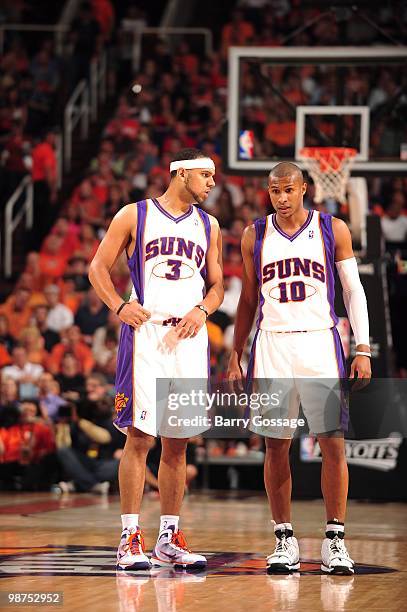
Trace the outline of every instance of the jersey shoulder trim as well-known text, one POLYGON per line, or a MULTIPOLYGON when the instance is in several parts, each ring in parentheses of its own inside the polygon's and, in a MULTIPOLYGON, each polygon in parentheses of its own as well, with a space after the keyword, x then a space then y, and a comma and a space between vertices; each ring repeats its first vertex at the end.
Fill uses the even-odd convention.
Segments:
POLYGON ((193 208, 195 208, 203 224, 205 232, 207 243, 207 248, 209 248, 211 235, 211 226, 209 214, 200 208, 196 206, 193 208))

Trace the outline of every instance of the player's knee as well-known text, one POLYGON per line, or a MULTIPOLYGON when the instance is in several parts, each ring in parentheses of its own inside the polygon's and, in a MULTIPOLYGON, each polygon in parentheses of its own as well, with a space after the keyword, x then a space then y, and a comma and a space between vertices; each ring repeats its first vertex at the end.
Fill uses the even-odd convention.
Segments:
POLYGON ((155 443, 155 439, 154 437, 139 431, 133 428, 132 427, 129 431, 126 441, 125 450, 127 452, 143 455, 147 455, 148 451, 153 447, 155 443))
POLYGON ((319 442, 321 450, 323 461, 328 462, 337 463, 341 461, 345 461, 345 447, 343 438, 336 438, 319 438, 319 442))
POLYGON ((291 444, 291 440, 280 439, 266 438, 266 453, 268 457, 272 460, 280 459, 288 456, 289 451, 291 444))
POLYGON ((162 457, 169 457, 180 460, 184 461, 187 447, 188 441, 187 439, 162 438, 162 457))

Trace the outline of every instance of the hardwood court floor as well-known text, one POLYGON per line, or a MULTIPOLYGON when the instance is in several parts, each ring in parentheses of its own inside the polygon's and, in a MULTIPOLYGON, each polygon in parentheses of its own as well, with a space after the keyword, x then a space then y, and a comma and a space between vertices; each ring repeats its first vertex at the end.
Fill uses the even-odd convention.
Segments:
MULTIPOLYGON (((197 574, 177 573, 164 569, 138 575, 115 574, 114 559, 120 531, 120 513, 118 496, 103 498, 89 495, 74 495, 59 497, 54 494, 0 494, 0 591, 38 591, 45 592, 64 591, 64 607, 42 606, 46 610, 113 612, 157 611, 161 612, 190 611, 265 611, 338 612, 356 610, 392 612, 407 609, 407 535, 406 506, 402 504, 371 504, 350 502, 347 523, 347 542, 351 555, 358 564, 359 573, 353 577, 330 577, 319 573, 320 548, 324 523, 323 505, 321 501, 295 502, 293 506, 293 522, 300 545, 303 573, 290 576, 266 576, 265 557, 274 548, 266 497, 260 494, 230 496, 215 492, 193 494, 185 499, 181 525, 193 550, 209 553, 209 572, 197 574), (380 566, 383 573, 372 573, 378 569, 368 566, 380 566)), ((146 496, 143 504, 141 520, 149 551, 153 546, 159 518, 159 502, 146 496)), ((19 609, 5 607, 3 599, 0 609, 19 609)), ((21 608, 36 610, 39 606, 21 608)))

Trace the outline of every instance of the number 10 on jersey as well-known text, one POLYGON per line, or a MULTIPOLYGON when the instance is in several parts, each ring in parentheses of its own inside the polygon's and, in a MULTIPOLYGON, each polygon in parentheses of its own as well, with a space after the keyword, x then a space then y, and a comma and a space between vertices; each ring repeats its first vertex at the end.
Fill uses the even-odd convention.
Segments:
POLYGON ((306 291, 304 282, 300 281, 296 281, 288 283, 285 282, 279 283, 278 287, 280 291, 279 303, 287 303, 291 301, 296 302, 300 301, 304 301, 306 297, 306 291))

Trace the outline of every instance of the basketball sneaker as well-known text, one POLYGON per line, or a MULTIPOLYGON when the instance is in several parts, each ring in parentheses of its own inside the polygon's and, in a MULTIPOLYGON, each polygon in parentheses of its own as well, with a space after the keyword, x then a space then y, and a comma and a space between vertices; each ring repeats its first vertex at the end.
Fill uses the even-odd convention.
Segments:
POLYGON ((174 531, 174 528, 172 526, 160 533, 156 544, 152 553, 151 561, 154 566, 181 568, 196 569, 205 567, 207 563, 206 557, 193 553, 188 549, 186 540, 182 530, 174 531))
POLYGON ((323 540, 321 552, 322 561, 321 566, 321 570, 327 573, 343 575, 350 575, 354 574, 354 562, 350 557, 344 542, 344 534, 339 532, 329 531, 326 533, 327 537, 323 540))
POLYGON ((125 528, 122 532, 119 547, 117 553, 117 569, 124 570, 147 570, 151 568, 150 562, 144 551, 144 539, 139 528, 125 528))
POLYGON ((281 573, 285 574, 300 569, 299 550, 297 539, 293 535, 293 531, 290 529, 279 529, 275 531, 276 541, 276 546, 274 552, 267 557, 267 574, 281 573))

